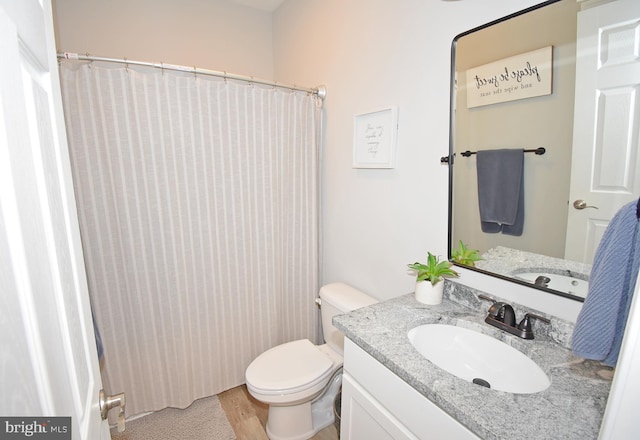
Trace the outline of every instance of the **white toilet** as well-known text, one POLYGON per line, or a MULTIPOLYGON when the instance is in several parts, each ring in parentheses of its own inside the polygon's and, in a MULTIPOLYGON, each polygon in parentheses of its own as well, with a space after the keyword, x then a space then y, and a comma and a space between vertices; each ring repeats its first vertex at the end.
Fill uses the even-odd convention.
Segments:
POLYGON ((334 283, 323 286, 320 290, 320 300, 323 332, 325 344, 317 346, 307 339, 299 340, 283 344, 270 349, 258 356, 249 366, 246 371, 246 381, 247 389, 254 398, 269 405, 267 433, 271 440, 306 440, 322 429, 334 422, 333 401, 341 389, 344 337, 342 333, 332 325, 332 317, 378 302, 375 299, 343 283, 334 283))

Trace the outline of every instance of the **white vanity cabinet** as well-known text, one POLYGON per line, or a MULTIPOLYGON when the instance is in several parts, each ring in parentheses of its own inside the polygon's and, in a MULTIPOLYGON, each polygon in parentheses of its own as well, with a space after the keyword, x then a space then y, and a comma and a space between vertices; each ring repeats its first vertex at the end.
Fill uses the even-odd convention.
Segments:
POLYGON ((350 340, 345 338, 344 369, 342 392, 341 419, 341 440, 428 439, 478 440, 478 437, 430 401, 350 340))

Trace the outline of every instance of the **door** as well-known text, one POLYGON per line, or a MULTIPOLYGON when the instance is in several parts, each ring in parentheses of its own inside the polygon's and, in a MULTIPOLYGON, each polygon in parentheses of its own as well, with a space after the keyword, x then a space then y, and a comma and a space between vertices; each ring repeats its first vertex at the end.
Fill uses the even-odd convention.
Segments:
POLYGON ((591 263, 598 244, 611 218, 623 205, 640 197, 640 159, 638 134, 640 129, 640 58, 637 51, 640 46, 640 2, 636 0, 617 0, 578 12, 578 29, 576 71, 576 91, 572 167, 565 258, 570 260, 591 263))
POLYGON ((71 417, 72 439, 92 440, 110 438, 107 422, 101 420, 98 400, 101 383, 74 198, 59 86, 50 0, 0 0, 0 154, 0 345, 2 397, 0 401, 0 416, 71 417))

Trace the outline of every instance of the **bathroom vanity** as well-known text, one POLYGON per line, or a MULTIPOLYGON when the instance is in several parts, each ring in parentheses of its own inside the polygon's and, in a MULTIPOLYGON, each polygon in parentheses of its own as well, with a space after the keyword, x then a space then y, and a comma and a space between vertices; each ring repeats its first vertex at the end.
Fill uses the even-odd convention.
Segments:
POLYGON ((373 357, 347 338, 345 342, 345 358, 349 359, 348 371, 345 366, 342 388, 342 439, 423 439, 427 438, 442 439, 478 439, 478 437, 401 379, 373 357))
MULTIPOLYGON (((345 346, 341 430, 341 439, 476 439, 597 439, 614 370, 597 362, 576 358, 568 348, 573 324, 552 317, 549 325, 536 322, 534 326, 535 340, 524 340, 484 323, 490 304, 477 298, 480 292, 454 282, 446 281, 444 301, 438 306, 429 306, 418 303, 411 294, 360 309, 334 318, 334 323, 346 336, 345 346), (540 366, 549 378, 552 385, 543 391, 530 394, 520 394, 498 391, 463 380, 441 369, 421 355, 409 341, 408 330, 424 324, 446 324, 464 327, 493 337, 520 351, 540 366)), ((518 319, 526 312, 539 313, 513 304, 518 319)))

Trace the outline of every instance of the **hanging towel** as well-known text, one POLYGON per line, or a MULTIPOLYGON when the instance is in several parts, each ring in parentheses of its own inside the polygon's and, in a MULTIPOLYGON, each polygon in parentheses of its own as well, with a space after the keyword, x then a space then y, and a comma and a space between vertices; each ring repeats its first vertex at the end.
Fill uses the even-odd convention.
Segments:
POLYGON ((524 149, 499 149, 497 150, 481 150, 477 152, 477 175, 478 197, 482 232, 490 233, 502 232, 504 234, 518 236, 522 235, 524 222, 524 181, 523 177, 524 149))
POLYGON ((640 226, 636 212, 636 201, 622 207, 613 218, 606 229, 596 251, 590 277, 588 294, 577 319, 572 338, 572 350, 577 356, 600 361, 610 366, 615 366, 618 357, 637 276, 640 265, 640 226))
POLYGON ((99 329, 96 322, 95 317, 93 310, 91 310, 93 325, 95 339, 97 351, 99 365, 102 366, 104 359, 104 348, 99 329))

